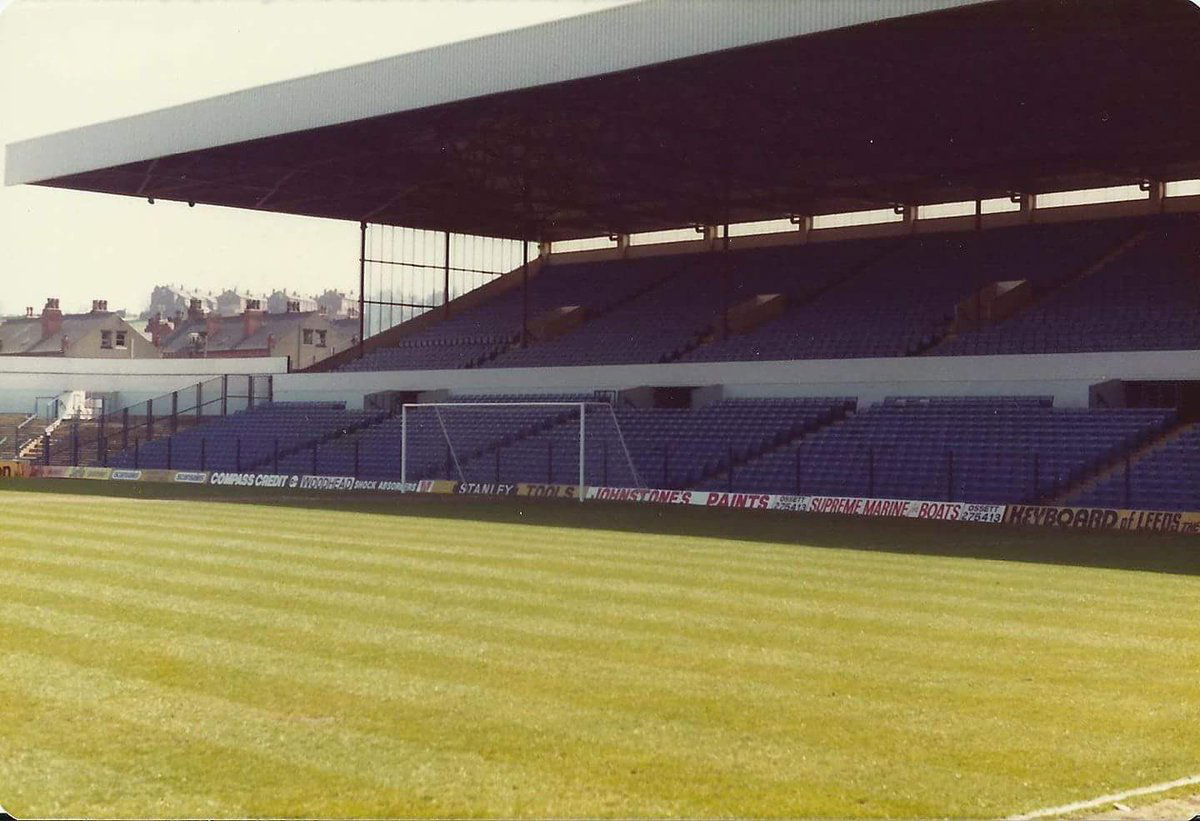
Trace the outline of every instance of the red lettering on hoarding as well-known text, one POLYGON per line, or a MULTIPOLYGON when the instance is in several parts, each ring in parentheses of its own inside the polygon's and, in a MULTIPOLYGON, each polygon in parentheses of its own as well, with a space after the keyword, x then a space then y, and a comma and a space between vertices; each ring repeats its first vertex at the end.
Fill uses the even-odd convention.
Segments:
POLYGON ((769 502, 769 496, 762 494, 753 494, 718 492, 709 492, 705 500, 706 506, 730 507, 744 509, 767 509, 769 502))
POLYGON ((812 509, 816 512, 836 513, 853 515, 861 512, 865 500, 856 498, 834 497, 813 497, 812 504, 812 509))
POLYGON ((920 505, 917 514, 918 518, 949 521, 953 521, 958 520, 961 509, 960 505, 956 503, 931 503, 927 502, 920 505))

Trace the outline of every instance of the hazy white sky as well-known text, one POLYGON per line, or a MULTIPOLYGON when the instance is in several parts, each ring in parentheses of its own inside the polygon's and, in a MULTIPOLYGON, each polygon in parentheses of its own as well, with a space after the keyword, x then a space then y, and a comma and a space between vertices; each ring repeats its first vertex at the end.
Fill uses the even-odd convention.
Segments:
MULTIPOLYGON (((138 0, 0 0, 0 144, 270 82, 617 5, 616 0, 138 0)), ((0 188, 0 313, 17 313, 57 295, 67 310, 87 309, 92 299, 108 299, 111 308, 143 309, 152 285, 169 281, 213 291, 229 286, 265 290, 287 286, 308 294, 329 287, 356 288, 358 228, 355 223, 161 202, 151 207, 144 200, 24 186, 0 188)))

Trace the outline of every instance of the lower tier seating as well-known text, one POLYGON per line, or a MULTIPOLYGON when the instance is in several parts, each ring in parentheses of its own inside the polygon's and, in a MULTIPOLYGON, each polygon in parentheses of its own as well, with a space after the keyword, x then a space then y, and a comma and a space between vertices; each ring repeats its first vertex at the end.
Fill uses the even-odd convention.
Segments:
POLYGON ((157 468, 204 469, 218 471, 247 471, 257 468, 269 469, 276 453, 285 453, 314 441, 337 435, 363 425, 375 415, 345 409, 344 403, 307 402, 299 403, 280 402, 264 404, 198 425, 168 437, 140 443, 117 454, 110 461, 111 466, 121 468, 157 468))
POLYGON ((734 488, 745 491, 964 501, 984 503, 1022 502, 1042 498, 1067 486, 1168 427, 1174 413, 1162 410, 1056 409, 1048 399, 1003 397, 987 399, 892 399, 876 405, 840 423, 825 428, 791 446, 782 448, 735 468, 732 481, 727 477, 704 484, 713 489, 734 488))
POLYGON ((600 401, 590 395, 459 397, 452 402, 411 407, 402 415, 348 411, 335 403, 274 403, 225 417, 125 451, 112 460, 113 466, 356 476, 363 479, 399 480, 404 452, 407 480, 446 479, 476 482, 575 484, 580 481, 580 410, 583 406, 584 484, 1007 503, 1045 501, 1074 491, 1071 503, 1112 506, 1126 505, 1124 473, 1105 473, 1133 452, 1129 505, 1147 508, 1200 509, 1200 425, 1174 431, 1175 411, 1160 409, 1061 409, 1047 397, 892 398, 857 412, 854 398, 726 399, 695 409, 646 409, 600 401))
POLYGON ((1130 462, 1128 481, 1123 465, 1118 464, 1115 470, 1104 477, 1100 481, 1069 498, 1067 503, 1072 505, 1123 508, 1200 511, 1200 424, 1192 423, 1177 434, 1166 438, 1139 458, 1130 462))

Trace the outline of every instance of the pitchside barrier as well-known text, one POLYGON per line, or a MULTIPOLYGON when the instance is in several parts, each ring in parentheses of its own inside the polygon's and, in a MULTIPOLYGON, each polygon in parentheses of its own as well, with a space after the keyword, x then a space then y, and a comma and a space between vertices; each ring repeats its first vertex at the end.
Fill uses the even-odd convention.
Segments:
POLYGON ((414 482, 357 479, 347 476, 335 476, 126 469, 29 465, 24 473, 32 478, 154 482, 285 490, 522 497, 567 499, 588 502, 616 502, 834 514, 868 517, 884 517, 1061 528, 1146 531, 1200 535, 1200 512, 1182 512, 1030 505, 1002 505, 956 502, 805 495, 794 495, 586 486, 554 484, 465 482, 448 480, 422 480, 414 482))

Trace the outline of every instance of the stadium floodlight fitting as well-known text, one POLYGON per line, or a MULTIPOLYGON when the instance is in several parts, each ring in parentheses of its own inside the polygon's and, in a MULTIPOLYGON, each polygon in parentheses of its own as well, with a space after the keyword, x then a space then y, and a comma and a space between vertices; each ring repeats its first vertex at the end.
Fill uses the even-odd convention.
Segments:
POLYGON ((147 200, 148 204, 153 205, 155 204, 155 199, 152 197, 148 197, 147 200))
POLYGON ((892 208, 893 212, 898 215, 902 215, 906 213, 908 206, 901 204, 893 203, 892 208))
POLYGON ((705 225, 701 224, 694 224, 692 227, 695 232, 703 235, 707 230, 705 225))
POLYGON ((196 204, 195 201, 188 201, 188 204, 187 202, 189 208, 194 208, 196 204))
POLYGON ((1021 204, 1025 200, 1026 194, 1019 192, 1009 192, 1008 197, 1010 201, 1015 204, 1021 204))
POLYGON ((795 214, 789 214, 788 219, 789 223, 793 225, 801 225, 804 221, 806 219, 805 215, 795 214))
POLYGON ((1148 178, 1143 178, 1145 179, 1140 180, 1138 184, 1139 190, 1143 192, 1149 192, 1153 189, 1154 181, 1148 178))

